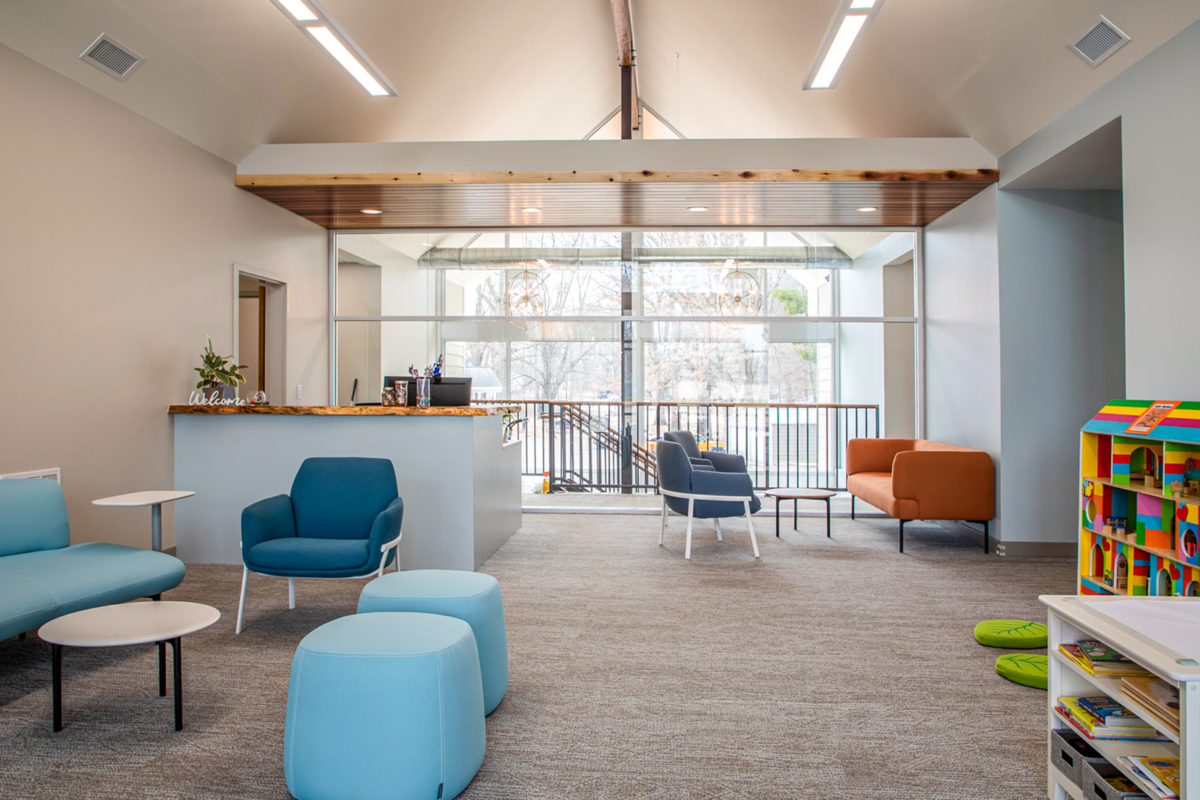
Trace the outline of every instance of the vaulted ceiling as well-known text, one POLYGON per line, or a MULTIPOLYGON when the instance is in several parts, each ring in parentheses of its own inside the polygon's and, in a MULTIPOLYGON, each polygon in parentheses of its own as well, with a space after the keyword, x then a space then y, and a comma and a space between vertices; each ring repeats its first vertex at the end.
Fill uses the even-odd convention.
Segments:
MULTIPOLYGON (((609 0, 323 0, 325 7, 399 90, 396 98, 370 98, 267 0, 6 0, 0 4, 0 42, 236 164, 260 143, 581 139, 620 103, 616 44, 609 0), (147 59, 121 83, 77 58, 104 31, 147 59)), ((999 156, 1200 17, 1197 0, 887 0, 836 90, 803 92, 801 87, 838 0, 631 0, 640 98, 688 138, 908 137, 970 136, 999 156), (1102 13, 1133 38, 1128 45, 1093 70, 1064 45, 1102 13)))

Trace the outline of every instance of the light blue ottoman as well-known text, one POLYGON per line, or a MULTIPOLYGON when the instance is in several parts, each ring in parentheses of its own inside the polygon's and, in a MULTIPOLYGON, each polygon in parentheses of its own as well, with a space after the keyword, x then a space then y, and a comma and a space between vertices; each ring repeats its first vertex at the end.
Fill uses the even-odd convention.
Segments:
POLYGON ((486 739, 478 653, 471 626, 451 617, 417 613, 380 613, 344 617, 318 627, 300 642, 292 663, 285 727, 284 764, 287 787, 297 800, 447 800, 463 792, 483 763, 486 739))
POLYGON ((386 574, 369 582, 361 592, 357 613, 380 612, 419 612, 451 616, 467 622, 473 629, 478 647, 483 685, 485 713, 491 714, 505 696, 509 680, 509 665, 504 611, 500 587, 495 578, 486 574, 452 570, 412 570, 386 574))

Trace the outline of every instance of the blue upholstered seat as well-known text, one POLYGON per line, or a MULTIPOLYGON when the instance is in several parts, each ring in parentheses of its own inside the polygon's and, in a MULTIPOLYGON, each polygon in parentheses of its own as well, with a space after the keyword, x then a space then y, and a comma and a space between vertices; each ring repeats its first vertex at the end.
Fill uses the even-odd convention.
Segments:
POLYGON ((486 743, 482 684, 478 651, 471 626, 459 619, 434 614, 381 612, 347 616, 322 625, 299 642, 292 664, 284 734, 284 770, 288 789, 297 800, 448 800, 463 792, 483 763, 486 743))
POLYGON ((744 471, 698 470, 682 445, 663 438, 656 445, 658 479, 663 501, 662 518, 660 530, 660 546, 664 540, 668 509, 688 517, 685 558, 690 558, 692 523, 694 518, 716 519, 718 540, 722 539, 719 518, 746 516, 755 556, 759 554, 750 516, 761 509, 761 501, 754 492, 752 478, 744 471), (728 501, 711 499, 714 497, 731 497, 728 501))
POLYGON ((31 479, 0 481, 0 639, 34 629, 59 616, 76 611, 153 596, 177 587, 185 576, 185 566, 177 558, 164 553, 104 543, 70 544, 70 532, 63 490, 56 481, 31 479))
POLYGON ((358 608, 359 614, 385 611, 430 613, 454 617, 471 624, 479 652, 486 714, 491 714, 502 700, 508 688, 509 668, 506 627, 501 589, 495 578, 486 574, 452 570, 410 570, 381 576, 368 583, 361 592, 358 608))
POLYGON ((381 571, 394 560, 402 528, 403 502, 398 496, 394 467, 389 459, 361 458, 308 458, 300 465, 289 495, 277 495, 244 508, 242 519, 243 582, 236 630, 240 633, 244 607, 246 581, 249 572, 289 578, 289 607, 294 607, 294 582, 296 578, 337 578, 364 577, 381 571))

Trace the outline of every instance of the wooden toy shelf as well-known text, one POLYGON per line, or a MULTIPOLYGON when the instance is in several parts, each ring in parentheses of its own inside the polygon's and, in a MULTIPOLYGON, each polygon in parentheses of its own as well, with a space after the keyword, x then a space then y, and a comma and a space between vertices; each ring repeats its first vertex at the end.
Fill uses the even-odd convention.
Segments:
POLYGON ((1112 400, 1081 430, 1079 594, 1133 596, 1200 596, 1200 403, 1123 400, 1112 400), (1157 485, 1145 485, 1151 478, 1157 485))

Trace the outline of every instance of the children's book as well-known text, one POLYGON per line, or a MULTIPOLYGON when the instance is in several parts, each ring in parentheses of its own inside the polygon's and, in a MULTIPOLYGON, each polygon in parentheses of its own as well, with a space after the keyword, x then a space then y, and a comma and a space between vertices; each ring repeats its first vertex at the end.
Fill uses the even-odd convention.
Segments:
POLYGON ((1149 758, 1141 758, 1141 762, 1166 789, 1177 795, 1180 789, 1179 766, 1179 760, 1168 758, 1153 759, 1149 758))
POLYGON ((1147 723, 1124 706, 1105 695, 1079 697, 1079 704, 1100 720, 1102 725, 1109 727, 1147 727, 1147 723))

